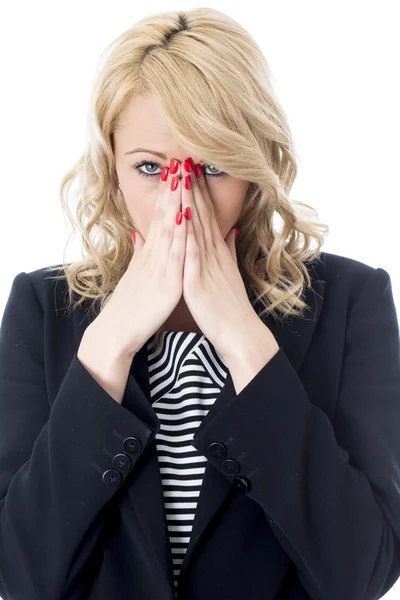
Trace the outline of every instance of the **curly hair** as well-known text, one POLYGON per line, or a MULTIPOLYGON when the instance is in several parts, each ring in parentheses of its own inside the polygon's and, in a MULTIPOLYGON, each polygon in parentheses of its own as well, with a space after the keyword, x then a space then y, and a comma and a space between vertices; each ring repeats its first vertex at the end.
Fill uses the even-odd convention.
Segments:
MULTIPOLYGON (((293 315, 301 315, 307 306, 302 297, 305 286, 312 286, 307 265, 320 259, 321 247, 329 225, 318 222, 316 210, 307 204, 288 198, 298 170, 296 152, 286 116, 273 90, 272 77, 265 56, 247 31, 229 16, 210 8, 196 8, 189 11, 172 11, 152 15, 140 20, 108 46, 102 54, 92 87, 84 152, 81 157, 62 179, 60 189, 62 207, 75 232, 78 228, 82 237, 82 260, 65 264, 65 249, 61 274, 52 279, 66 278, 68 286, 70 310, 88 299, 99 302, 101 312, 130 263, 134 250, 130 231, 137 228, 128 211, 118 186, 114 154, 114 133, 119 125, 121 115, 135 95, 152 95, 161 103, 168 123, 180 141, 191 153, 206 157, 214 165, 232 176, 250 182, 238 221, 239 233, 236 243, 238 267, 252 303, 262 303, 260 318, 270 313, 277 319, 293 315), (273 227, 275 213, 281 217, 281 227, 273 227), (68 207, 76 199, 76 208, 68 207)), ((156 347, 160 344, 162 327, 155 333, 156 347)), ((48 272, 60 267, 47 267, 48 272)))

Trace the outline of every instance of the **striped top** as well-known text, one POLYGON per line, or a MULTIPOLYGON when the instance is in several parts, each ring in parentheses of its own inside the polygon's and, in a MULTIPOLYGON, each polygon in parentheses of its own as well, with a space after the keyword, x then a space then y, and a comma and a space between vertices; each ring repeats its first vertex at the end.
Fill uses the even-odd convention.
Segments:
POLYGON ((160 421, 160 430, 156 435, 156 444, 158 456, 174 571, 175 599, 177 596, 177 584, 181 566, 189 542, 207 459, 191 445, 191 441, 203 418, 214 403, 225 382, 228 370, 225 360, 203 334, 192 332, 162 331, 162 346, 159 353, 155 353, 155 335, 148 344, 148 361, 150 390, 153 407, 160 421))

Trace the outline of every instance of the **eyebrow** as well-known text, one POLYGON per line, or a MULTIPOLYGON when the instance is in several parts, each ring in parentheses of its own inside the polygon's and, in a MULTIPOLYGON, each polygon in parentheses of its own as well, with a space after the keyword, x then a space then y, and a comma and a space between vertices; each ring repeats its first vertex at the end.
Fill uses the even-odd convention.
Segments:
MULTIPOLYGON (((134 153, 143 152, 152 154, 157 156, 165 160, 167 159, 167 156, 163 153, 139 147, 125 153, 124 155, 130 155, 134 153)), ((198 162, 202 163, 205 161, 200 161, 198 162)))

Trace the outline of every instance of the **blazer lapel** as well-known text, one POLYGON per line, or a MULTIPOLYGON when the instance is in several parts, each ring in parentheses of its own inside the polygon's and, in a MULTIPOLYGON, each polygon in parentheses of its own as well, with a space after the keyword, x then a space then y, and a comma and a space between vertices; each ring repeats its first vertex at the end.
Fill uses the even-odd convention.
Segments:
MULTIPOLYGON (((154 438, 140 458, 140 468, 135 469, 135 474, 128 486, 127 493, 137 518, 158 560, 158 566, 173 591, 173 566, 156 445, 154 438)), ((326 282, 315 278, 311 275, 312 288, 304 291, 304 300, 309 307, 301 318, 297 317, 278 321, 269 315, 261 319, 272 332, 279 345, 284 351, 296 372, 299 372, 312 338, 322 307, 326 282)), ((188 547, 181 567, 180 580, 184 577, 194 551, 207 527, 235 491, 234 486, 207 461, 188 547)), ((155 430, 159 430, 159 421, 151 403, 146 342, 135 356, 131 366, 131 373, 143 392, 133 399, 130 395, 126 394, 123 405, 145 421, 155 430)), ((198 431, 203 429, 236 395, 231 375, 228 371, 224 385, 211 408, 202 421, 198 431)), ((73 314, 75 336, 78 348, 85 329, 95 317, 92 310, 83 310, 88 305, 85 301, 73 314)))

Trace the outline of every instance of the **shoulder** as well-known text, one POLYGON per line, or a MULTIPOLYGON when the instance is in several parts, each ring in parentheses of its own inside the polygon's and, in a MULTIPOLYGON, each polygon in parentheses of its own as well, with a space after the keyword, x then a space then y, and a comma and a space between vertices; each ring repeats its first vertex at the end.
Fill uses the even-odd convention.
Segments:
POLYGON ((321 252, 319 259, 313 262, 309 267, 309 271, 313 281, 323 281, 325 290, 325 298, 331 298, 336 303, 346 300, 349 305, 353 305, 362 295, 365 290, 372 290, 378 294, 389 292, 391 295, 391 279, 389 273, 382 267, 375 267, 369 264, 355 259, 332 253, 326 252, 321 252))
POLYGON ((59 277, 63 275, 64 271, 61 263, 59 264, 44 266, 32 271, 26 271, 26 275, 28 276, 35 288, 39 290, 47 285, 52 285, 53 279, 55 276, 59 277))
POLYGON ((327 252, 321 252, 319 258, 311 264, 312 271, 311 273, 314 277, 317 276, 328 283, 341 277, 353 277, 360 281, 361 283, 367 279, 375 269, 373 266, 358 260, 345 256, 327 252))
POLYGON ((32 291, 44 312, 55 307, 59 308, 65 304, 66 294, 68 290, 61 262, 60 264, 44 266, 31 271, 23 271, 17 274, 14 278, 12 289, 29 291, 32 297, 32 291))

